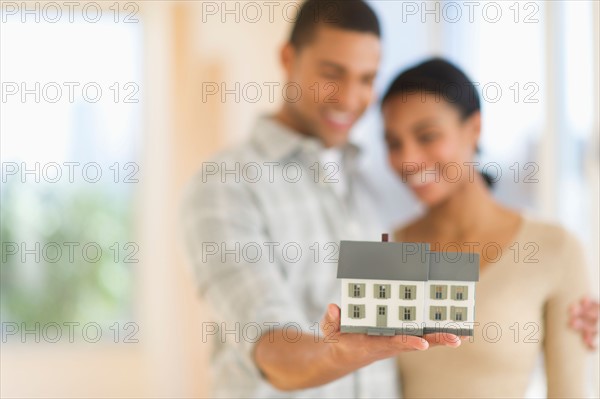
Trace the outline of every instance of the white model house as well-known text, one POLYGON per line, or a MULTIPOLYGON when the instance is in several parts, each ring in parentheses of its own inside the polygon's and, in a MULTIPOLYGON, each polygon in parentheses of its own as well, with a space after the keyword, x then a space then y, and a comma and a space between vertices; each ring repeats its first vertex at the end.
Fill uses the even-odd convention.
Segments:
POLYGON ((443 253, 430 251, 427 243, 401 243, 387 242, 385 237, 383 242, 341 241, 337 276, 342 285, 341 312, 341 331, 374 335, 422 335, 435 332, 448 332, 460 335, 472 335, 473 330, 475 299, 475 283, 479 278, 479 255, 471 253, 443 253))

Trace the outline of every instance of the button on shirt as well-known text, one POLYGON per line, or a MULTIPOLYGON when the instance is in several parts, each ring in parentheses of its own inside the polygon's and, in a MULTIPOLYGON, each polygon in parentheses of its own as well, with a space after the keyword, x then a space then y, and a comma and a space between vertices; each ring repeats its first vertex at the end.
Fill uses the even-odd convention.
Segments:
POLYGON ((267 334, 271 328, 285 328, 291 342, 300 328, 307 334, 318 334, 320 321, 328 304, 340 302, 340 283, 336 277, 339 240, 380 240, 383 223, 379 218, 376 189, 369 184, 368 171, 362 171, 360 149, 352 143, 336 150, 340 164, 329 161, 332 157, 317 139, 298 134, 268 116, 259 119, 248 141, 240 146, 224 152, 211 161, 204 162, 201 172, 195 176, 186 192, 182 216, 185 243, 194 269, 200 294, 211 305, 215 319, 211 359, 212 397, 398 397, 395 363, 390 359, 376 362, 340 379, 319 387, 299 391, 283 392, 271 387, 253 361, 253 348, 260 334, 267 334))

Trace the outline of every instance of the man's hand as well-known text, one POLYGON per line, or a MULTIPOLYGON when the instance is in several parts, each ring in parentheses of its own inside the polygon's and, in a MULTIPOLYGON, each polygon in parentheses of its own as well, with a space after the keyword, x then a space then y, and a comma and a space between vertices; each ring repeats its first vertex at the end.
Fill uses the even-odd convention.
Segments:
POLYGON ((597 342, 599 313, 600 313, 600 304, 595 300, 593 300, 587 296, 582 298, 579 303, 573 304, 570 308, 570 326, 577 331, 579 331, 586 346, 591 350, 596 349, 597 342))
POLYGON ((433 346, 441 346, 458 347, 461 343, 460 337, 449 334, 433 334, 422 337, 403 335, 387 337, 340 333, 340 310, 338 306, 329 304, 321 326, 323 336, 314 337, 314 333, 303 332, 299 340, 292 342, 283 335, 281 330, 274 330, 272 334, 263 335, 256 345, 254 355, 255 362, 266 378, 274 387, 285 391, 309 388, 319 386, 340 378, 378 360, 397 356, 403 352, 428 349, 433 346))
POLYGON ((330 346, 332 357, 341 363, 353 360, 361 359, 364 366, 375 361, 395 356, 403 352, 419 350, 423 351, 433 346, 441 346, 458 347, 461 343, 461 339, 455 335, 444 333, 426 335, 422 337, 407 335, 385 336, 371 336, 364 334, 340 333, 340 324, 341 320, 340 309, 337 305, 329 304, 321 325, 325 343, 330 346))

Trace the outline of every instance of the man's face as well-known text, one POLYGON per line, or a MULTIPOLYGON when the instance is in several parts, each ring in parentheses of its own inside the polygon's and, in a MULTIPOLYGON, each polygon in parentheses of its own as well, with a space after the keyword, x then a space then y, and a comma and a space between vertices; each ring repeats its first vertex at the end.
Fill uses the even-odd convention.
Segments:
MULTIPOLYGON (((316 30, 314 39, 298 51, 289 44, 284 51, 284 64, 289 82, 301 88, 301 95, 297 102, 285 101, 286 112, 294 128, 305 134, 318 137, 326 147, 338 146, 347 142, 350 130, 353 125, 366 110, 374 98, 374 81, 380 60, 381 51, 379 38, 373 34, 322 26, 316 30)), ((293 88, 289 87, 289 96, 293 97, 293 88)))

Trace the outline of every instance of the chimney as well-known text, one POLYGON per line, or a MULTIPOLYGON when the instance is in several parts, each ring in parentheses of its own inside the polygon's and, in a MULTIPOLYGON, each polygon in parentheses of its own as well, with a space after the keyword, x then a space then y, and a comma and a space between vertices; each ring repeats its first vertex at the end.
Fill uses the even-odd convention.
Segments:
POLYGON ((387 242, 389 241, 389 237, 388 233, 383 233, 382 236, 382 242, 387 242))

